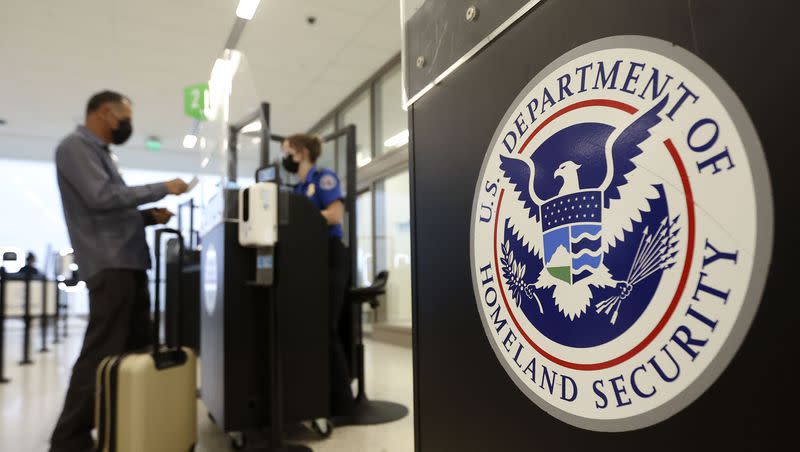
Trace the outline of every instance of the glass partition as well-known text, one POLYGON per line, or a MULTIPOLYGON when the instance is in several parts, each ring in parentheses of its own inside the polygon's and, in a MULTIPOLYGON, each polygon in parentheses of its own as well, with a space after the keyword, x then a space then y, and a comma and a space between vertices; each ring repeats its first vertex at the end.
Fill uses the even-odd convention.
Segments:
POLYGON ((386 295, 386 319, 389 324, 411 324, 411 276, 410 267, 411 259, 409 173, 405 171, 377 183, 375 189, 375 250, 377 271, 388 270, 389 274, 386 295))
POLYGON ((373 199, 371 191, 367 191, 358 195, 356 199, 357 225, 357 274, 354 280, 355 287, 362 287, 370 285, 374 277, 373 270, 374 263, 373 246, 373 229, 372 225, 373 217, 373 210, 372 205, 373 199))
POLYGON ((360 167, 372 161, 373 157, 371 132, 372 130, 371 105, 371 94, 369 88, 362 93, 350 104, 342 110, 340 117, 340 122, 342 126, 352 124, 356 125, 356 164, 360 167))
MULTIPOLYGON (((317 168, 328 168, 340 173, 339 168, 337 168, 337 140, 333 140, 328 142, 323 142, 322 151, 317 163, 317 168)), ((328 135, 332 134, 335 130, 335 126, 333 121, 329 121, 313 132, 323 138, 328 135)))
POLYGON ((381 78, 377 83, 375 88, 376 102, 375 100, 376 117, 375 128, 376 142, 381 154, 400 148, 408 143, 408 136, 407 113, 403 108, 401 86, 401 68, 397 66, 381 78))

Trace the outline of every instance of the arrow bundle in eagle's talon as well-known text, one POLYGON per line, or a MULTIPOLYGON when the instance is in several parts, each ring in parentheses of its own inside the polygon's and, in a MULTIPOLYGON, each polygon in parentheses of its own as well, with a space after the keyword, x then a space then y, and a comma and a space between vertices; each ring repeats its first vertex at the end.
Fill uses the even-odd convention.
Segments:
POLYGON ((605 300, 597 304, 596 309, 598 313, 602 312, 606 314, 609 314, 615 302, 620 298, 616 296, 605 300))
POLYGON ((662 221, 662 225, 651 243, 642 254, 643 258, 639 262, 632 265, 628 282, 632 285, 634 285, 660 270, 671 268, 674 263, 674 259, 678 252, 676 249, 678 242, 677 235, 680 229, 674 227, 680 216, 676 216, 671 222, 666 222, 667 218, 662 221), (667 227, 663 227, 664 223, 667 227))
MULTIPOLYGON (((630 286, 634 286, 655 273, 672 268, 676 263, 675 259, 678 253, 677 247, 679 243, 678 235, 680 228, 675 227, 680 217, 680 214, 671 220, 667 217, 661 220, 655 233, 649 235, 649 227, 645 227, 638 247, 625 282, 630 286)), ((614 296, 598 303, 595 308, 598 313, 610 314, 614 310, 610 323, 615 324, 620 306, 623 300, 622 296, 614 296)))

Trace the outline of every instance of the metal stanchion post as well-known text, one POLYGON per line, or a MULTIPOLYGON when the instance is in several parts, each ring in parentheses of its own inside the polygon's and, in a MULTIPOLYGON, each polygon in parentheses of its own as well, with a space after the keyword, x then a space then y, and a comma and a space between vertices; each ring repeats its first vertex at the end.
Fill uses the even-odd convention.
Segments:
POLYGON ((54 280, 55 288, 55 305, 54 328, 54 335, 53 344, 60 344, 61 342, 59 331, 59 324, 61 308, 61 291, 59 288, 59 280, 54 280))
POLYGON ((48 282, 45 276, 42 280, 42 301, 40 321, 41 335, 41 347, 38 352, 42 353, 49 352, 47 345, 48 313, 47 315, 48 282))
POLYGON ((62 306, 62 328, 63 332, 62 337, 64 338, 68 338, 68 311, 67 307, 68 303, 68 293, 62 306))
POLYGON ((5 288, 6 272, 4 267, 0 265, 0 384, 11 382, 10 379, 6 378, 4 372, 4 342, 5 308, 5 288))
POLYGON ((30 332, 32 317, 31 319, 30 306, 30 285, 31 277, 30 273, 26 273, 25 278, 25 294, 24 315, 23 319, 24 323, 23 349, 22 351, 23 357, 19 364, 22 365, 29 365, 34 362, 30 359, 30 332))
POLYGON ((267 354, 268 372, 267 393, 269 397, 270 428, 266 448, 261 447, 247 448, 246 450, 252 452, 260 451, 279 452, 312 452, 312 448, 302 445, 285 443, 283 427, 284 423, 284 413, 282 355, 279 342, 281 335, 279 330, 278 311, 274 288, 270 287, 259 291, 260 287, 253 285, 253 289, 265 295, 269 294, 270 296, 266 305, 268 341, 267 354))

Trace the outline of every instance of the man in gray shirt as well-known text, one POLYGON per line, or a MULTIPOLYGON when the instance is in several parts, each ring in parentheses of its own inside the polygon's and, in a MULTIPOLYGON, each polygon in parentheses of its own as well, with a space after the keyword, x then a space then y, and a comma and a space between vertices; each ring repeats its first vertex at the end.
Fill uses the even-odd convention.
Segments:
POLYGON ((121 145, 132 133, 132 112, 130 100, 116 92, 104 91, 93 96, 88 102, 85 125, 63 139, 56 151, 57 176, 67 227, 81 275, 89 290, 90 309, 89 320, 81 352, 74 366, 63 410, 51 439, 51 452, 80 452, 92 450, 94 445, 91 435, 94 410, 95 371, 103 357, 120 354, 148 345, 151 340, 150 302, 146 270, 151 266, 150 255, 145 236, 145 226, 166 223, 172 215, 167 209, 138 210, 137 206, 159 200, 169 194, 177 195, 187 191, 188 185, 181 179, 139 186, 127 186, 117 168, 108 144, 121 145))

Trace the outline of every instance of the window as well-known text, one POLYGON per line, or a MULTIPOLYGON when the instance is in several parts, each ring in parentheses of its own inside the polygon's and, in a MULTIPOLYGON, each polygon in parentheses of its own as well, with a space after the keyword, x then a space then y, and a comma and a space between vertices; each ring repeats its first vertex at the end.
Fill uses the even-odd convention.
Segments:
POLYGON ((3 220, 0 229, 0 248, 18 248, 23 256, 30 250, 37 256, 38 265, 43 266, 46 262, 47 245, 52 245, 51 251, 67 247, 70 243, 64 220, 59 189, 57 185, 55 167, 52 162, 40 162, 20 160, 4 160, 0 161, 0 178, 3 182, 3 189, 0 193, 0 203, 3 207, 3 220))
POLYGON ((375 88, 376 100, 376 122, 375 126, 377 147, 380 149, 380 153, 386 153, 401 147, 408 143, 408 135, 407 114, 402 107, 401 74, 400 65, 386 74, 382 79, 378 81, 375 88))
MULTIPOLYGON (((52 278, 52 262, 48 265, 48 254, 70 246, 70 242, 64 220, 63 211, 53 163, 19 160, 0 159, 0 178, 5 184, 0 194, 0 202, 5 215, 0 232, 0 249, 9 248, 19 249, 23 253, 31 251, 36 255, 40 270, 48 269, 52 278)), ((193 197, 200 204, 218 190, 219 175, 200 174, 200 183, 191 194, 179 197, 171 196, 150 205, 139 206, 144 209, 150 206, 165 207, 176 213, 179 203, 193 197)), ((188 181, 194 176, 190 173, 179 173, 127 168, 123 167, 121 171, 124 179, 130 186, 167 180, 177 176, 188 181)), ((74 314, 84 314, 88 312, 88 300, 84 291, 69 294, 70 312, 74 314)), ((154 249, 154 228, 146 228, 150 250, 154 249)), ((245 185, 252 184, 252 174, 239 179, 245 185)), ((195 211, 195 223, 199 226, 202 215, 195 211)), ((177 219, 173 217, 168 226, 177 227, 177 219)))
POLYGON ((357 97, 349 106, 345 107, 340 116, 341 122, 341 126, 346 126, 354 123, 356 127, 356 162, 358 167, 363 166, 371 161, 373 157, 371 138, 371 132, 372 128, 370 112, 370 91, 367 90, 357 97))
MULTIPOLYGON (((357 217, 356 229, 357 245, 355 251, 356 266, 353 284, 359 287, 370 285, 378 272, 385 270, 389 272, 385 301, 379 315, 381 321, 400 326, 411 326, 411 260, 409 175, 406 168, 401 172, 392 159, 380 161, 381 155, 406 146, 408 142, 407 114, 402 107, 401 68, 398 64, 370 81, 368 88, 354 94, 351 101, 330 115, 314 132, 322 136, 334 132, 334 126, 341 128, 353 123, 356 127, 356 164, 364 185, 355 200, 357 217)), ((348 177, 346 163, 346 139, 342 137, 325 145, 317 166, 335 169, 344 185, 348 177)), ((345 231, 350 227, 345 220, 345 231)), ((345 243, 348 236, 345 232, 345 243)))
POLYGON ((405 171, 375 184, 376 201, 375 206, 375 251, 377 266, 377 271, 388 270, 389 274, 386 296, 386 318, 389 323, 400 324, 411 324, 411 277, 410 266, 411 262, 409 172, 405 171))
MULTIPOLYGON (((322 152, 316 164, 317 168, 327 168, 337 172, 338 174, 339 170, 336 165, 336 147, 335 142, 339 140, 334 140, 327 143, 323 141, 322 152)), ((335 130, 334 121, 328 121, 312 133, 319 135, 320 139, 324 139, 325 136, 332 134, 335 130)))
POLYGON ((356 287, 362 287, 370 285, 374 276, 373 271, 374 256, 373 255, 373 233, 372 222, 373 218, 372 199, 372 194, 370 190, 358 195, 356 199, 357 225, 357 274, 355 280, 356 287))

